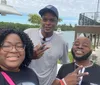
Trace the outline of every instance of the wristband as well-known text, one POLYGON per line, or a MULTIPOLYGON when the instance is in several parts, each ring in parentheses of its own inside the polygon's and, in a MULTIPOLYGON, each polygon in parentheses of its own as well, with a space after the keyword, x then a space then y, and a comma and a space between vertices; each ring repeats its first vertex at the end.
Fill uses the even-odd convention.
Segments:
POLYGON ((60 81, 59 79, 60 85, 64 85, 64 83, 61 79, 60 81))
POLYGON ((64 85, 68 85, 67 84, 64 78, 62 80, 64 84, 64 85))

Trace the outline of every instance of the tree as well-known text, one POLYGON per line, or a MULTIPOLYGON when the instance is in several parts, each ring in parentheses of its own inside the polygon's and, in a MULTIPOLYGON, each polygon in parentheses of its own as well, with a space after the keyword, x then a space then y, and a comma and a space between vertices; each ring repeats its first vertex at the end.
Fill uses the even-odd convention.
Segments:
MULTIPOLYGON (((30 14, 28 15, 29 17, 28 21, 32 23, 33 24, 40 25, 41 21, 41 17, 39 15, 35 14, 30 14)), ((61 22, 63 20, 60 18, 59 17, 58 22, 61 22)))
POLYGON ((58 22, 61 22, 63 20, 60 18, 59 17, 58 22))
POLYGON ((32 23, 33 24, 40 25, 41 19, 41 17, 39 15, 35 14, 30 14, 28 15, 29 17, 28 21, 32 23))

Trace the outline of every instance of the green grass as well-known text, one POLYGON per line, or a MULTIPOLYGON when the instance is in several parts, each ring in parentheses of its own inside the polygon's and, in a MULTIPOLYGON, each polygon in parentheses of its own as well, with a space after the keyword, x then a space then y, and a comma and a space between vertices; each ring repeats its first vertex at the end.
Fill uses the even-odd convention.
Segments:
MULTIPOLYGON (((68 52, 68 56, 70 60, 70 62, 73 62, 73 58, 71 52, 68 52)), ((60 64, 61 63, 58 59, 58 64, 60 64)))
POLYGON ((71 52, 68 52, 68 56, 70 60, 70 62, 73 62, 73 58, 71 52))

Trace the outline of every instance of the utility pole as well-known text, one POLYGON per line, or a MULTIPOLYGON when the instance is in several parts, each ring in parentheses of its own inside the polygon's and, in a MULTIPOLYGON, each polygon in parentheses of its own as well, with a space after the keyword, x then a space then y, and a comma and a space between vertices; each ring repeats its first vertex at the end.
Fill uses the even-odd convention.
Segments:
POLYGON ((97 11, 96 11, 98 14, 99 10, 98 12, 99 8, 99 0, 98 0, 97 7, 97 11))
POLYGON ((98 15, 99 10, 98 12, 99 9, 99 3, 100 1, 98 0, 97 5, 97 9, 94 15, 94 19, 95 23, 94 22, 95 26, 97 21, 98 15))

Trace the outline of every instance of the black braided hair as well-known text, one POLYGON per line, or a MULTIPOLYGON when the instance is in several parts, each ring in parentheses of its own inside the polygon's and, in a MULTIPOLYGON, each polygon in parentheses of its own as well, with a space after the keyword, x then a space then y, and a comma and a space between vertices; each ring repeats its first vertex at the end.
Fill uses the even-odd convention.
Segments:
POLYGON ((31 40, 30 39, 27 34, 22 31, 18 30, 10 29, 0 29, 0 44, 2 44, 3 43, 5 39, 8 35, 13 33, 16 34, 21 38, 22 42, 25 46, 25 58, 21 65, 20 66, 20 67, 27 66, 29 65, 32 59, 34 59, 33 53, 35 53, 33 51, 34 47, 31 40))

